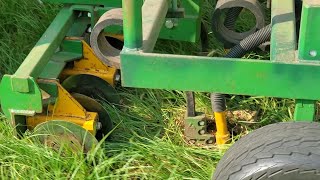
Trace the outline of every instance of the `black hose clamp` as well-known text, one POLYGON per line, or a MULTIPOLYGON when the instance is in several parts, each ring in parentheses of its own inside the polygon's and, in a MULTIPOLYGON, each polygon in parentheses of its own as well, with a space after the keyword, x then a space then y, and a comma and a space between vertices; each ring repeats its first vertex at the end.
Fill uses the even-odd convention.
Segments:
MULTIPOLYGON (((261 5, 258 1, 259 0, 219 0, 217 3, 212 19, 212 29, 214 34, 215 32, 216 37, 227 46, 231 47, 235 44, 237 44, 242 40, 265 26, 265 14, 263 9, 261 5), (248 31, 240 33, 233 31, 235 30, 229 29, 225 26, 225 22, 223 18, 224 15, 227 9, 231 10, 233 8, 245 8, 252 12, 254 15, 256 19, 256 24, 253 28, 248 31)), ((233 21, 236 22, 236 20, 233 21)), ((238 17, 233 17, 236 18, 238 17)))

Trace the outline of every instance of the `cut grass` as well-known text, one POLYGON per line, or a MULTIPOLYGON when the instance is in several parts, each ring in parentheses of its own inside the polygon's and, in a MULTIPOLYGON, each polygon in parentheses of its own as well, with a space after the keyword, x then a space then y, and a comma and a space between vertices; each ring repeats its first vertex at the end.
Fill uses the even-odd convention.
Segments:
MULTIPOLYGON (((183 92, 175 91, 136 89, 126 89, 120 88, 121 97, 127 102, 120 111, 114 107, 104 103, 105 107, 114 121, 116 127, 109 140, 100 145, 104 148, 98 148, 87 157, 76 154, 69 157, 62 156, 59 152, 55 152, 38 144, 32 143, 28 134, 23 139, 18 139, 13 136, 13 131, 8 122, 4 117, 0 123, 0 179, 111 179, 210 179, 216 165, 226 148, 219 149, 215 148, 211 149, 189 146, 184 142, 182 125, 185 112, 185 96, 183 92)), ((54 17, 59 7, 52 5, 41 5, 35 0, 26 1, 22 0, 0 0, 0 54, 1 74, 13 74, 54 17)), ((286 121, 292 118, 293 100, 258 97, 231 96, 227 101, 229 110, 238 109, 248 109, 254 111, 259 111, 259 118, 255 121, 242 121, 236 117, 229 121, 235 134, 234 140, 252 130, 267 124, 282 121, 286 121)), ((157 43, 156 51, 175 54, 197 54, 200 49, 198 44, 163 41, 157 43)), ((207 113, 210 117, 212 113, 208 93, 196 93, 197 110, 207 113)), ((209 30, 210 13, 213 9, 215 0, 205 0, 206 5, 204 11, 204 21, 209 30)), ((211 33, 209 36, 210 48, 223 56, 224 50, 211 33)), ((251 52, 247 57, 258 59, 267 59, 269 54, 262 56, 251 52)), ((212 84, 217 77, 212 77, 212 84)))

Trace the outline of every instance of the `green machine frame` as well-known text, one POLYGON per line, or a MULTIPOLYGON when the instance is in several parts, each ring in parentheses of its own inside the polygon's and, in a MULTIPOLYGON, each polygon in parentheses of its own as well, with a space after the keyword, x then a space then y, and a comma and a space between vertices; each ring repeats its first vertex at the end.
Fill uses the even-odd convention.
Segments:
POLYGON ((315 117, 315 101, 320 98, 319 90, 320 86, 316 83, 319 78, 320 42, 319 30, 320 10, 320 2, 311 0, 304 0, 301 18, 300 40, 297 40, 296 31, 295 4, 295 0, 278 0, 272 1, 272 22, 271 61, 246 59, 232 59, 217 57, 209 57, 187 56, 149 53, 137 51, 141 46, 141 31, 130 35, 130 29, 142 26, 141 21, 141 14, 139 10, 141 7, 141 1, 124 1, 123 8, 128 12, 136 12, 131 14, 125 13, 124 20, 133 22, 124 24, 124 32, 126 37, 125 48, 122 53, 121 60, 122 84, 127 87, 156 88, 175 90, 209 92, 244 95, 286 98, 296 99, 296 106, 294 119, 298 121, 313 121, 315 117), (207 83, 212 81, 214 78, 214 83, 207 83))
POLYGON ((294 0, 272 0, 272 22, 271 61, 247 59, 231 59, 219 57, 203 57, 152 53, 154 45, 158 39, 164 39, 194 42, 198 41, 200 36, 202 0, 92 0, 43 0, 44 2, 59 3, 65 4, 46 31, 14 75, 6 75, 2 78, 0 90, 1 107, 7 118, 17 123, 23 120, 23 116, 31 116, 42 111, 42 97, 40 87, 45 87, 45 85, 36 83, 38 78, 56 79, 68 61, 82 58, 81 40, 66 40, 65 36, 79 36, 85 32, 88 25, 94 25, 102 13, 113 8, 122 7, 124 14, 124 47, 121 54, 121 78, 122 86, 127 87, 146 88, 219 93, 296 99, 295 120, 313 121, 315 117, 315 103, 320 97, 320 86, 316 83, 320 78, 320 38, 319 34, 320 10, 320 2, 312 0, 304 0, 301 20, 300 39, 297 39, 294 0), (83 16, 82 12, 90 12, 91 16, 83 16), (154 10, 159 13, 145 13, 154 10))

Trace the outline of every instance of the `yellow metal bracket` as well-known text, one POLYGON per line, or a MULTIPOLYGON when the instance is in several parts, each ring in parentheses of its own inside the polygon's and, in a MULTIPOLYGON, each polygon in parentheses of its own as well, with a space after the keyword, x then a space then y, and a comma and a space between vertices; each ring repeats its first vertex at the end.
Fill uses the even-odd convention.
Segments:
MULTIPOLYGON (((74 123, 81 126, 95 136, 96 130, 96 123, 98 120, 98 114, 95 112, 89 112, 84 109, 72 96, 72 95, 67 92, 60 84, 57 80, 50 80, 42 79, 37 82, 55 84, 58 89, 58 95, 54 103, 49 103, 46 107, 42 107, 45 109, 42 114, 37 114, 34 116, 27 117, 27 125, 29 129, 33 129, 39 124, 47 121, 54 120, 62 120, 74 123)), ((43 98, 50 98, 47 93, 42 90, 44 96, 43 98)))
POLYGON ((106 65, 96 56, 91 48, 86 42, 82 40, 83 48, 83 58, 72 62, 73 63, 71 67, 66 67, 62 72, 59 79, 65 79, 70 76, 74 75, 83 74, 92 75, 100 78, 104 80, 110 84, 110 85, 114 86, 115 82, 115 77, 117 69, 113 67, 110 67, 106 65))

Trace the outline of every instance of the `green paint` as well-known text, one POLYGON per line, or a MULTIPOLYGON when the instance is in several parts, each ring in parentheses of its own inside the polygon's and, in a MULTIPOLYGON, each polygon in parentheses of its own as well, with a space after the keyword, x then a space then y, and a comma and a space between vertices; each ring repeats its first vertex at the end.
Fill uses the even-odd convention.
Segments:
POLYGON ((129 52, 122 52, 121 61, 122 85, 130 87, 177 90, 190 91, 213 92, 220 93, 259 96, 262 96, 315 100, 320 99, 320 87, 317 82, 320 78, 319 70, 320 64, 303 63, 293 62, 294 63, 280 62, 277 63, 261 60, 229 59, 218 57, 204 57, 175 55, 149 54, 129 52))
POLYGON ((31 51, 14 75, 14 77, 22 78, 26 79, 30 77, 36 78, 39 76, 43 69, 49 61, 51 57, 55 52, 64 38, 74 21, 76 16, 71 9, 67 8, 63 8, 56 17, 49 27, 35 46, 31 51))
POLYGON ((299 49, 299 59, 302 60, 319 60, 320 58, 320 44, 319 46, 320 38, 320 34, 319 36, 320 28, 320 1, 310 0, 304 0, 303 3, 301 26, 300 30, 299 49), (312 54, 313 51, 313 56, 312 54))
POLYGON ((279 1, 272 1, 272 24, 271 47, 271 61, 295 61, 295 52, 297 45, 296 34, 296 30, 295 7, 295 0, 283 0, 279 1))
POLYGON ((178 9, 178 0, 172 0, 172 10, 175 11, 178 9))
POLYGON ((131 49, 141 48, 142 46, 142 13, 141 9, 143 4, 143 0, 123 0, 123 13, 124 21, 123 19, 124 31, 124 38, 125 36, 124 45, 125 47, 131 49))
POLYGON ((79 37, 83 36, 87 29, 91 23, 90 18, 88 17, 81 17, 77 18, 71 28, 67 34, 67 36, 72 37, 79 37))
POLYGON ((38 82, 39 87, 47 93, 50 94, 51 97, 56 98, 58 97, 58 89, 57 84, 52 82, 47 82, 42 81, 38 82))
MULTIPOLYGON (((314 22, 320 22, 320 3, 313 0, 303 0, 303 6, 301 18, 300 36, 298 54, 299 60, 320 60, 320 48, 319 41, 320 43, 319 28, 320 28, 319 23, 314 22)), ((296 104, 294 120, 299 121, 311 121, 315 120, 315 112, 316 110, 315 105, 316 101, 300 100, 296 100, 296 104)), ((313 88, 309 86, 306 86, 306 88, 313 88)), ((302 92, 307 93, 303 89, 302 92)), ((308 76, 312 76, 311 74, 308 76)))
POLYGON ((45 99, 42 101, 43 107, 48 107, 48 105, 52 105, 52 104, 56 103, 58 95, 58 89, 57 85, 49 82, 43 83, 40 82, 38 83, 40 88, 50 95, 51 96, 47 99, 45 99))
POLYGON ((58 62, 50 60, 43 70, 44 71, 40 74, 39 78, 49 79, 54 78, 52 79, 57 78, 58 78, 60 74, 63 70, 66 64, 67 63, 59 62, 58 62))
MULTIPOLYGON (((193 91, 210 92, 257 96, 265 96, 297 99, 295 114, 295 120, 313 120, 315 113, 315 100, 320 99, 320 87, 317 82, 320 78, 319 70, 320 64, 316 62, 296 61, 295 52, 297 46, 296 42, 294 4, 294 0, 275 1, 272 5, 272 20, 271 61, 264 61, 245 59, 230 59, 215 57, 205 57, 170 55, 151 54, 123 51, 121 55, 121 68, 123 86, 131 87, 193 91)), ((89 24, 94 24, 105 11, 117 7, 121 7, 121 0, 98 0, 94 1, 84 0, 43 0, 47 2, 76 4, 62 9, 14 75, 5 75, 2 80, 0 86, 1 105, 7 118, 12 119, 41 112, 43 104, 40 89, 35 81, 38 77, 45 78, 57 78, 67 63, 82 57, 82 42, 77 40, 63 40, 65 36, 82 36, 89 24), (91 13, 92 18, 76 16, 79 11, 91 13), (56 52, 59 46, 61 51, 56 52), (11 97, 15 97, 13 102, 11 97)), ((300 60, 320 60, 320 40, 318 23, 313 22, 320 22, 320 3, 313 0, 304 0, 298 53, 300 60), (311 51, 315 51, 314 57, 312 57, 311 51)), ((175 18, 177 22, 176 26, 170 30, 163 25, 159 38, 195 42, 199 39, 200 25, 200 19, 202 0, 181 0, 181 6, 185 12, 185 17, 175 18)), ((143 43, 142 15, 141 8, 144 0, 123 0, 124 24, 123 31, 125 38, 125 47, 131 49, 141 48, 143 43)), ((56 94, 56 89, 43 82, 39 85, 51 94, 56 94)), ((105 31, 112 32, 122 32, 118 26, 105 31)))
POLYGON ((175 18, 175 20, 177 24, 174 28, 170 29, 169 29, 164 26, 163 27, 158 38, 165 39, 183 41, 193 42, 197 42, 199 39, 201 24, 201 8, 203 4, 203 1, 199 0, 182 0, 181 3, 181 7, 185 10, 185 14, 184 18, 175 18))
POLYGON ((61 51, 71 53, 77 54, 81 56, 82 58, 83 49, 83 45, 81 40, 64 40, 61 44, 61 51))
POLYGON ((200 18, 194 17, 188 17, 180 19, 175 19, 177 22, 177 26, 171 29, 169 29, 164 26, 162 28, 159 37, 160 39, 164 39, 181 41, 192 42, 196 42, 199 40, 200 34, 201 23, 200 18))
POLYGON ((26 79, 21 78, 12 76, 10 77, 14 77, 12 79, 12 90, 15 91, 24 93, 28 93, 30 91, 29 88, 28 84, 29 84, 28 80, 26 79))
POLYGON ((70 62, 82 58, 83 56, 82 52, 83 52, 82 42, 78 40, 64 40, 61 44, 60 48, 61 50, 53 55, 48 63, 44 68, 42 72, 39 76, 39 78, 44 78, 51 79, 58 78, 60 74, 63 70, 67 62, 70 62))
POLYGON ((41 0, 44 2, 54 3, 63 4, 76 4, 93 5, 102 5, 112 7, 121 7, 121 0, 41 0))
POLYGON ((33 113, 41 113, 42 111, 42 99, 40 90, 35 80, 31 77, 26 79, 28 83, 28 92, 23 92, 13 91, 12 88, 12 83, 13 81, 12 76, 6 75, 4 75, 1 81, 0 87, 0 91, 1 103, 2 109, 5 115, 8 119, 13 120, 15 115, 24 115, 28 114, 29 115, 33 113))
POLYGON ((316 103, 315 101, 305 100, 296 100, 296 104, 295 108, 294 119, 296 121, 314 121, 315 119, 316 107, 316 103))
MULTIPOLYGON (((185 17, 181 18, 177 18, 177 26, 172 29, 168 29, 163 24, 159 37, 161 39, 175 40, 182 41, 193 42, 197 42, 199 38, 199 34, 201 25, 201 19, 200 15, 201 11, 201 7, 203 3, 201 0, 181 0, 181 6, 185 12, 185 17)), ((56 3, 73 4, 96 5, 104 5, 104 7, 94 7, 94 13, 87 8, 82 10, 87 12, 91 12, 92 16, 92 23, 96 21, 102 14, 109 10, 113 8, 117 8, 121 7, 121 0, 98 0, 94 1, 86 0, 44 0, 44 2, 56 3)), ((75 27, 75 30, 70 30, 74 33, 68 33, 68 35, 78 35, 80 34, 73 34, 77 32, 77 31, 82 32, 83 25, 81 28, 81 25, 86 23, 85 17, 75 22, 79 24, 78 28, 75 27)), ((108 30, 108 32, 118 31, 118 29, 114 30, 108 30)), ((77 10, 81 10, 78 7, 77 10)))

